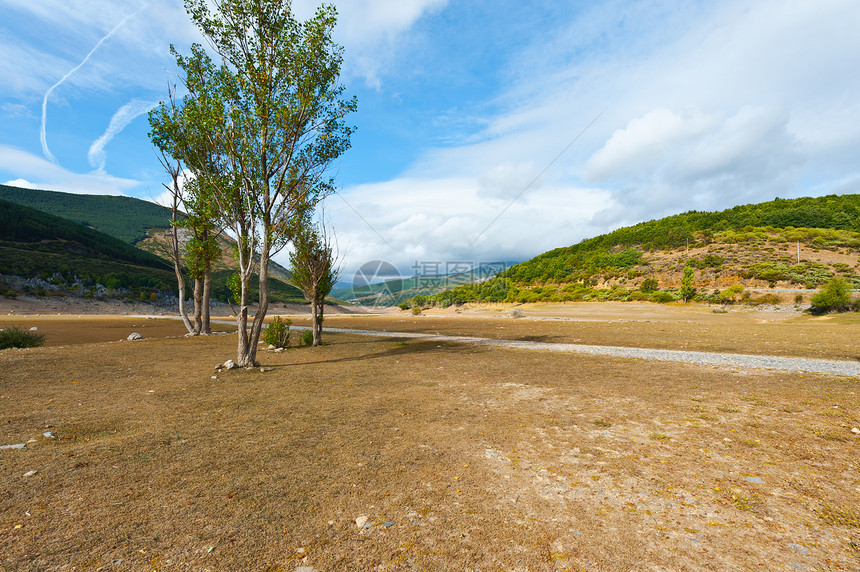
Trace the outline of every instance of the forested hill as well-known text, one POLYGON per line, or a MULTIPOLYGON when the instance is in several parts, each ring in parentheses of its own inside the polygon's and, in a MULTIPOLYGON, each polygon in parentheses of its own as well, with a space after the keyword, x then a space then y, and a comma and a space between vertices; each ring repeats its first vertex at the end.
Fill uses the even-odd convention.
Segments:
POLYGON ((134 244, 147 237, 147 229, 170 229, 171 214, 168 208, 146 201, 129 197, 97 195, 82 195, 51 191, 27 189, 4 185, 0 185, 0 199, 28 207, 83 224, 130 244, 134 244))
POLYGON ((6 244, 31 244, 49 241, 62 241, 81 251, 85 250, 90 256, 125 262, 140 266, 164 270, 171 270, 170 266, 162 259, 150 253, 141 250, 108 234, 95 230, 76 222, 4 200, 0 200, 0 241, 6 244))
POLYGON ((480 300, 496 302, 559 301, 586 299, 640 299, 643 292, 649 294, 659 287, 674 292, 686 265, 695 268, 695 283, 700 290, 717 290, 735 284, 747 287, 816 288, 833 276, 841 275, 860 286, 860 195, 830 195, 816 198, 778 199, 764 203, 744 205, 717 212, 689 212, 622 228, 569 246, 551 250, 510 268, 490 280, 453 289, 430 298, 428 302, 443 305, 480 300))

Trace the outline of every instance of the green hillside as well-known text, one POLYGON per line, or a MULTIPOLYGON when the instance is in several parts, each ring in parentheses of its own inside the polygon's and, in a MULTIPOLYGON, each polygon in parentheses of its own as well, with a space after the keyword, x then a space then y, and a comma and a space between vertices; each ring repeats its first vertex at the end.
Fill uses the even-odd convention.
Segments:
POLYGON ((816 198, 778 199, 763 203, 739 206, 719 212, 689 212, 622 228, 569 246, 552 250, 514 266, 485 282, 458 287, 432 297, 430 303, 446 305, 477 301, 509 302, 557 301, 604 298, 610 294, 593 290, 614 291, 612 299, 625 299, 646 280, 646 292, 658 287, 675 288, 685 265, 695 267, 697 284, 717 289, 732 281, 746 281, 749 286, 815 288, 837 273, 857 282, 857 253, 860 248, 860 195, 830 195, 816 198), (794 257, 795 245, 803 247, 804 258, 794 257), (828 252, 843 257, 824 256, 828 252))
POLYGON ((143 289, 176 290, 174 272, 162 259, 134 247, 118 239, 80 224, 11 202, 0 200, 0 274, 47 278, 57 274, 68 280, 80 277, 89 282, 139 290, 143 289))
POLYGON ((147 229, 170 229, 171 212, 167 208, 137 198, 97 195, 82 195, 50 191, 25 189, 0 184, 0 199, 28 207, 83 224, 130 244, 134 244, 147 237, 147 229))

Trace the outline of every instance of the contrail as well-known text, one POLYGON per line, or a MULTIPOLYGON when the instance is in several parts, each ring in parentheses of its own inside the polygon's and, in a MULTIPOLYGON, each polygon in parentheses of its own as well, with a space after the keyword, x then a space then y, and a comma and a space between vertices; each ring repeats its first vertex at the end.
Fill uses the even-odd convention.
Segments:
POLYGON ((95 51, 119 29, 124 24, 142 11, 149 5, 147 1, 143 6, 133 13, 125 17, 111 30, 104 36, 97 43, 80 63, 68 72, 57 82, 48 89, 43 97, 42 110, 41 129, 40 136, 43 153, 47 159, 56 164, 59 163, 48 147, 46 133, 46 115, 48 98, 53 91, 70 77, 74 73, 86 64, 95 51))
POLYGON ((149 111, 158 105, 159 101, 145 101, 135 98, 117 111, 111 119, 108 127, 101 137, 92 143, 88 153, 88 159, 91 166, 95 168, 103 170, 106 163, 106 154, 104 149, 107 144, 130 123, 139 116, 149 111))

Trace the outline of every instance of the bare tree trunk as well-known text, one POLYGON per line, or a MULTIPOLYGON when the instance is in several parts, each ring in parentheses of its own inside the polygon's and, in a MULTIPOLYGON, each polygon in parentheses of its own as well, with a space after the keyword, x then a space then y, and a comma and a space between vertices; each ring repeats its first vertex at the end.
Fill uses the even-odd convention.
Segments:
POLYGON ((256 366, 256 354, 264 320, 267 314, 269 298, 268 293, 268 285, 269 245, 268 238, 264 233, 261 251, 260 265, 259 272, 259 304, 252 323, 249 335, 250 357, 250 363, 256 366))
POLYGON ((312 331, 313 337, 312 342, 312 346, 317 346, 321 345, 321 339, 323 315, 323 305, 315 295, 311 304, 312 314, 312 331))
POLYGON ((203 280, 200 278, 195 278, 194 285, 194 331, 194 335, 200 335, 202 328, 202 302, 203 280))
POLYGON ((206 335, 211 335, 210 322, 210 310, 211 288, 212 273, 211 268, 211 263, 207 263, 203 280, 202 304, 201 325, 201 334, 206 335))
POLYGON ((178 261, 175 258, 174 263, 174 268, 177 280, 179 301, 179 310, 181 319, 189 334, 193 333, 194 330, 187 313, 185 295, 185 284, 178 261))

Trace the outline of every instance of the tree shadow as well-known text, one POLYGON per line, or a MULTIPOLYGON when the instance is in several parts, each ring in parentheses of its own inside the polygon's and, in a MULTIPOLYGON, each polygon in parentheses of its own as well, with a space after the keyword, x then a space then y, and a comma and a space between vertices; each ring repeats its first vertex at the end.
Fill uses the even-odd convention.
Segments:
MULTIPOLYGON (((468 350, 481 351, 481 346, 454 342, 442 342, 435 340, 420 340, 392 337, 377 341, 398 343, 395 347, 363 355, 323 360, 265 366, 276 369, 300 366, 354 362, 413 355, 435 352, 458 353, 468 350)), ((345 342, 342 344, 355 343, 360 343, 356 342, 345 342)), ((310 349, 308 345, 304 347, 310 349)))

